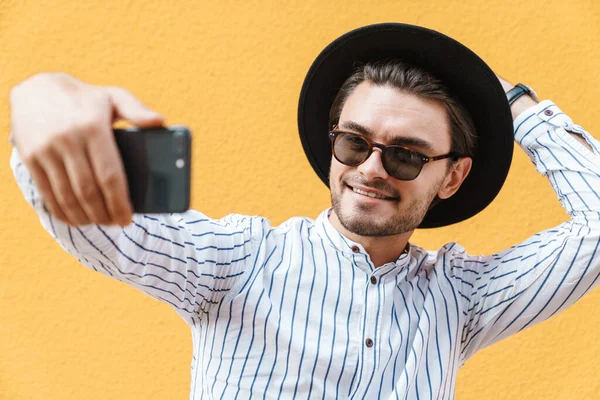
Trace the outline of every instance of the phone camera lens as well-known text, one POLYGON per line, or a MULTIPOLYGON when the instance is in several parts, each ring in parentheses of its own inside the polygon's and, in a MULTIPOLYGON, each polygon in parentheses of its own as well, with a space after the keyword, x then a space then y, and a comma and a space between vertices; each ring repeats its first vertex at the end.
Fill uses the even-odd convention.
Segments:
POLYGON ((184 146, 185 142, 183 137, 176 137, 175 140, 175 149, 177 154, 182 154, 184 150, 184 146))

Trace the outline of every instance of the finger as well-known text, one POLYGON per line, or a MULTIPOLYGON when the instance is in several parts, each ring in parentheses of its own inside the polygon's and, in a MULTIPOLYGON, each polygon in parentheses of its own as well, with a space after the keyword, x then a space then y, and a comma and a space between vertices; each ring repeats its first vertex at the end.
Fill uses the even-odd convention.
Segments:
POLYGON ((51 186, 59 208, 64 212, 70 221, 77 226, 91 223, 74 193, 62 160, 52 149, 39 156, 39 163, 44 170, 47 176, 51 186))
POLYGON ((124 168, 121 157, 118 151, 114 137, 111 130, 107 128, 107 131, 91 136, 87 142, 87 147, 86 149, 92 170, 102 196, 111 221, 122 226, 128 225, 131 221, 133 210, 130 201, 129 192, 124 168))
POLYGON ((111 223, 104 201, 103 196, 99 188, 89 163, 87 153, 84 149, 69 154, 64 160, 64 165, 74 193, 83 209, 89 221, 93 223, 102 224, 106 225, 111 223))
POLYGON ((73 225, 73 224, 62 210, 55 197, 49 180, 41 165, 34 158, 25 163, 43 199, 43 201, 50 214, 63 222, 73 225))
POLYGON ((119 119, 123 119, 128 121, 139 127, 146 127, 159 126, 165 123, 164 117, 158 113, 150 109, 128 91, 124 89, 116 87, 106 87, 113 109, 113 121, 119 119))

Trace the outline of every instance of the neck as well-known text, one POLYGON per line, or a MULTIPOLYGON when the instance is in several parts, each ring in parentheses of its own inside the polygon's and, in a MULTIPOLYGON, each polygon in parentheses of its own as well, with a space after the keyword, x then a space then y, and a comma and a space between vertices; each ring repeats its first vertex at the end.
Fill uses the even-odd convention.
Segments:
POLYGON ((414 231, 414 230, 401 234, 386 236, 361 236, 345 229, 339 220, 334 210, 332 209, 329 216, 329 219, 334 228, 348 238, 362 245, 369 256, 375 267, 379 267, 391 262, 395 262, 407 248, 408 242, 414 231))

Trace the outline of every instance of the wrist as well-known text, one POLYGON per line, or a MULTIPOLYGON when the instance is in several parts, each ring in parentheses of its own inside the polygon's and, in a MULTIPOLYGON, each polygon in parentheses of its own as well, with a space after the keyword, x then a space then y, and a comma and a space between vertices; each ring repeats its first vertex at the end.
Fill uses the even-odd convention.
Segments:
POLYGON ((529 108, 538 104, 538 100, 537 95, 533 89, 526 85, 519 83, 514 85, 505 80, 498 76, 498 78, 506 94, 510 108, 513 121, 524 111, 529 108))
POLYGON ((514 121, 521 113, 529 108, 534 106, 539 103, 529 95, 523 95, 513 102, 510 107, 513 120, 514 121))

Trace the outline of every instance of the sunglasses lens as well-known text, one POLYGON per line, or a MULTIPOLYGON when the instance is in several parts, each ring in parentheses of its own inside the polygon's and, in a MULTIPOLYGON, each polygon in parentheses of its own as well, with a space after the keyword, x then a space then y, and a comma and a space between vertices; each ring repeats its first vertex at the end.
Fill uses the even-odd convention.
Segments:
POLYGON ((411 180, 416 178, 419 174, 423 165, 423 161, 419 155, 406 149, 398 147, 388 147, 384 153, 383 158, 383 163, 388 173, 394 177, 401 180, 411 180))
POLYGON ((368 142, 358 135, 344 133, 339 135, 338 135, 334 143, 333 151, 336 158, 345 165, 352 166, 356 166, 365 161, 369 154, 370 148, 368 142))
MULTIPOLYGON (((419 175, 424 163, 421 156, 417 153, 411 151, 397 146, 388 146, 383 153, 383 166, 389 175, 401 180, 413 180, 419 175)), ((338 133, 334 140, 333 151, 335 158, 342 163, 349 166, 357 166, 364 162, 369 156, 371 151, 370 143, 363 137, 355 134, 342 132, 344 133, 338 133)))

